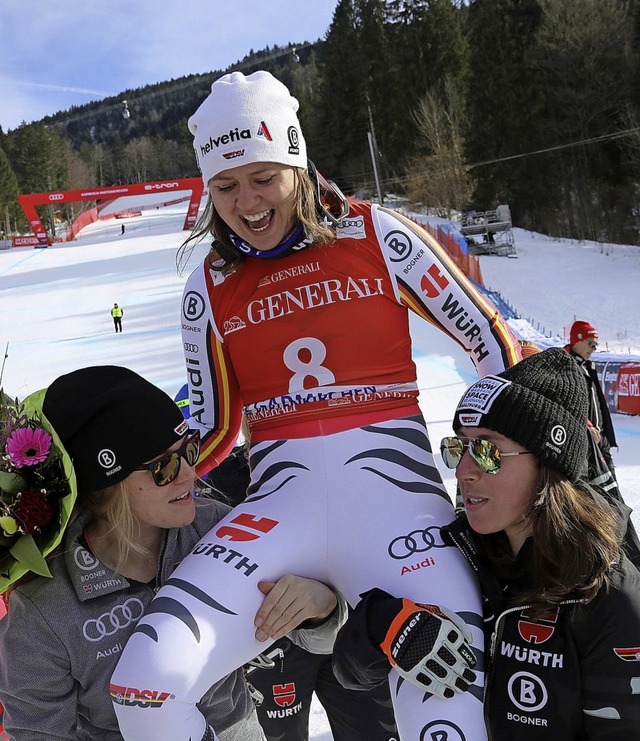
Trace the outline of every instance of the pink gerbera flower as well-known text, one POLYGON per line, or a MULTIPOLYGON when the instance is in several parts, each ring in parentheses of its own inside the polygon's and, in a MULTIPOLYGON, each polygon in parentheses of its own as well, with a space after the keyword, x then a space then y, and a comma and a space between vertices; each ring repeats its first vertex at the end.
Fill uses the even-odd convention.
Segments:
POLYGON ((41 428, 36 428, 26 427, 15 430, 9 437, 6 444, 6 451, 10 461, 18 468, 34 465, 45 461, 50 451, 52 440, 51 435, 41 428))

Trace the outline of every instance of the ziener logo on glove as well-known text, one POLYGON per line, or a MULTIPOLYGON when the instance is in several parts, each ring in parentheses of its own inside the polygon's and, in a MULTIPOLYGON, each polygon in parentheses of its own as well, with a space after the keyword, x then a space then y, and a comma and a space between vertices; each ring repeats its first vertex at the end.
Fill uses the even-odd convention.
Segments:
POLYGON ((392 649, 392 656, 396 658, 402 645, 413 629, 417 626, 421 619, 423 613, 418 613, 413 617, 398 636, 392 649))

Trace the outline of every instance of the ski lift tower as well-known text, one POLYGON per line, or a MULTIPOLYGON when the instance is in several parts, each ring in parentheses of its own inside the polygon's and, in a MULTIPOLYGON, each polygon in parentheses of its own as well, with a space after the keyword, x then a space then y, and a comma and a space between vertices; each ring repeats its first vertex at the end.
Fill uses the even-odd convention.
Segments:
POLYGON ((502 204, 492 211, 481 212, 471 211, 463 213, 460 231, 466 237, 470 247, 475 254, 493 254, 511 256, 515 256, 515 246, 510 209, 508 205, 502 204))

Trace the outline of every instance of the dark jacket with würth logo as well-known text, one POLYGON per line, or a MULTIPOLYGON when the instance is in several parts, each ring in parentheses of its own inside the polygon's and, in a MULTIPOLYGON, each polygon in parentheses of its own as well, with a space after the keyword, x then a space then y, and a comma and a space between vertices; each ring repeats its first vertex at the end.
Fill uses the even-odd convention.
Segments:
MULTIPOLYGON (((487 621, 485 718, 490 741, 579 741, 590 739, 601 741, 637 741, 640 737, 640 573, 627 559, 612 572, 610 589, 601 591, 589 605, 567 602, 544 619, 532 621, 526 608, 510 606, 513 594, 521 590, 529 572, 532 555, 530 542, 525 543, 518 557, 522 570, 522 582, 499 583, 476 551, 473 532, 469 528, 465 517, 461 516, 447 529, 449 538, 472 564, 482 583, 487 621)), ((384 626, 371 627, 371 600, 366 597, 341 630, 334 652, 334 662, 339 679, 348 686, 371 686, 385 680, 390 666, 382 652, 367 639, 368 631, 379 635, 384 626)))

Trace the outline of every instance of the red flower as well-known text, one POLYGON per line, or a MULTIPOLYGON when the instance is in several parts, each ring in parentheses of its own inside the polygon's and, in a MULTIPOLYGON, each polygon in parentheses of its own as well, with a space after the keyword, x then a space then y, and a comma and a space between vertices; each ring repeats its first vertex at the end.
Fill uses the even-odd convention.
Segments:
POLYGON ((47 497, 46 491, 43 489, 38 490, 27 490, 20 493, 17 497, 14 503, 10 508, 10 514, 17 520, 19 531, 25 534, 31 534, 39 532, 50 523, 53 515, 53 511, 47 497))

